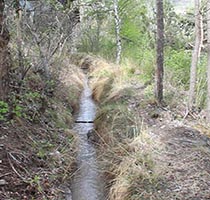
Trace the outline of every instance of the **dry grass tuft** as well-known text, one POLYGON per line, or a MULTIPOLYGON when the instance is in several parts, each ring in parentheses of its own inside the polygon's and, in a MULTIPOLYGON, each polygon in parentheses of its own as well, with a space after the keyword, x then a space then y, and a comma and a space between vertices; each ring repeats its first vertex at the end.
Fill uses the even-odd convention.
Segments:
POLYGON ((107 102, 113 102, 121 100, 124 101, 129 99, 132 95, 134 92, 133 88, 132 88, 128 85, 118 85, 120 86, 116 85, 118 86, 115 85, 114 89, 113 87, 112 89, 107 97, 108 98, 104 101, 107 102))
MULTIPOLYGON (((100 104, 95 122, 95 127, 97 135, 100 139, 99 146, 101 165, 104 170, 109 191, 108 200, 133 200, 148 199, 153 200, 186 199, 210 199, 209 184, 210 175, 209 172, 210 167, 209 163, 210 157, 209 147, 210 143, 205 136, 202 136, 193 129, 185 128, 179 128, 180 123, 177 118, 182 118, 183 114, 183 103, 178 106, 176 102, 180 102, 180 95, 185 96, 185 92, 175 95, 173 88, 169 88, 171 92, 166 92, 166 100, 174 110, 164 110, 157 108, 155 102, 150 102, 153 95, 153 86, 145 87, 140 83, 135 75, 134 67, 124 66, 114 69, 110 65, 104 64, 98 65, 99 61, 91 62, 89 68, 92 79, 93 96, 100 104), (151 129, 145 128, 145 121, 151 129), (167 130, 170 127, 176 127, 173 129, 167 130)), ((195 127, 207 135, 209 134, 209 127, 195 127)), ((167 88, 172 87, 168 83, 167 88)))
POLYGON ((146 192, 149 183, 149 187, 155 187, 160 177, 163 170, 163 166, 160 168, 157 164, 158 152, 160 151, 160 147, 158 145, 158 141, 152 137, 148 132, 143 131, 140 135, 134 138, 132 142, 128 143, 129 147, 127 154, 122 159, 118 167, 115 168, 114 173, 116 177, 114 183, 110 189, 110 200, 122 200, 139 199, 142 194, 142 198, 146 192))
POLYGON ((206 123, 201 122, 201 123, 196 124, 194 128, 195 128, 203 134, 208 136, 209 138, 210 136, 210 125, 206 123))
POLYGON ((108 102, 115 101, 121 99, 125 99, 130 96, 131 96, 131 92, 132 90, 129 83, 127 76, 127 66, 118 66, 105 62, 103 59, 99 58, 95 59, 91 58, 88 57, 88 59, 84 61, 87 62, 89 66, 90 75, 91 79, 91 85, 93 92, 93 96, 96 101, 101 103, 104 102, 108 102))
POLYGON ((95 74, 99 74, 99 72, 103 71, 101 70, 106 70, 110 72, 113 72, 114 69, 115 71, 117 67, 114 65, 110 63, 109 63, 102 58, 101 57, 87 56, 82 59, 81 58, 80 65, 79 63, 80 68, 85 69, 87 69, 90 73, 95 72, 95 74))
POLYGON ((112 87, 113 80, 110 78, 101 78, 103 79, 97 80, 92 84, 93 98, 95 101, 100 102, 103 100, 101 99, 105 99, 109 92, 112 87))
POLYGON ((93 97, 97 102, 101 102, 108 97, 109 93, 115 85, 114 80, 116 81, 121 75, 121 71, 119 67, 113 65, 106 62, 101 58, 97 58, 89 56, 87 57, 85 57, 81 62, 80 66, 84 69, 88 69, 89 73, 89 75, 91 78, 91 87, 93 91, 93 97))
POLYGON ((84 74, 80 68, 74 65, 70 65, 68 59, 67 60, 63 60, 57 68, 54 68, 54 73, 58 80, 58 83, 55 89, 54 95, 56 99, 58 99, 65 103, 68 106, 72 108, 73 112, 79 109, 79 100, 81 92, 84 86, 85 75, 84 74), (62 66, 62 68, 59 67, 62 66))

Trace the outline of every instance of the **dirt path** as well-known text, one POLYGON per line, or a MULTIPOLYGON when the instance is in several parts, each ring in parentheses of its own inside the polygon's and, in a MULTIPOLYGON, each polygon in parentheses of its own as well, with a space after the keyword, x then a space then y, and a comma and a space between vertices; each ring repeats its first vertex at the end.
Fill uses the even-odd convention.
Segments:
POLYGON ((188 127, 179 127, 160 129, 153 132, 159 135, 160 144, 163 145, 164 151, 161 152, 160 160, 158 161, 160 165, 164 165, 164 171, 162 175, 162 185, 159 190, 160 195, 156 195, 158 199, 170 199, 201 200, 205 200, 210 199, 210 139, 202 135, 194 129, 188 127))

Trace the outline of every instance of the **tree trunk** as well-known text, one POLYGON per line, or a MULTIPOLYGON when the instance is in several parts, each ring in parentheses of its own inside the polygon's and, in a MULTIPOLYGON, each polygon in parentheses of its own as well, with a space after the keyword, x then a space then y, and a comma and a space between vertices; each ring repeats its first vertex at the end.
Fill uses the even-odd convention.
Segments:
POLYGON ((164 19, 163 4, 163 0, 156 0, 157 12, 157 46, 156 51, 157 55, 156 62, 157 67, 156 70, 156 82, 155 95, 157 100, 159 104, 161 104, 163 99, 163 83, 164 67, 163 69, 164 61, 164 19))
POLYGON ((208 56, 207 71, 207 119, 210 124, 210 0, 208 0, 207 3, 207 42, 208 56))
POLYGON ((4 0, 0 0, 0 100, 4 100, 6 98, 8 91, 8 82, 10 62, 9 57, 8 49, 9 37, 9 33, 4 23, 4 13, 3 15, 5 5, 4 0))
POLYGON ((121 21, 120 19, 118 9, 119 11, 119 4, 118 0, 114 0, 114 12, 115 24, 116 40, 117 51, 116 52, 116 64, 119 64, 121 59, 121 55, 122 47, 120 33, 121 25, 121 21))
MULTIPOLYGON (((23 53, 22 37, 21 23, 22 19, 22 11, 18 0, 16 0, 17 8, 16 7, 17 11, 17 20, 16 24, 17 28, 17 44, 18 58, 19 68, 20 76, 20 80, 21 82, 24 72, 24 64, 23 55, 22 51, 23 53)), ((20 84, 21 86, 21 83, 20 84)))
POLYGON ((196 74, 197 66, 200 55, 201 47, 203 39, 203 31, 202 16, 200 12, 200 0, 195 0, 195 44, 194 49, 192 53, 191 69, 190 74, 190 83, 189 96, 189 100, 188 104, 189 110, 192 110, 193 105, 195 101, 196 80, 196 74))

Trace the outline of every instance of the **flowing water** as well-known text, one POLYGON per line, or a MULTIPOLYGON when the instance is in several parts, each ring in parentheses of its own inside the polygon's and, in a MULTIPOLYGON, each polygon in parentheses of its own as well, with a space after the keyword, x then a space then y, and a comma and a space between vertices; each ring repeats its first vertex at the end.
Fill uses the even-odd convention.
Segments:
POLYGON ((78 133, 79 138, 78 144, 77 161, 78 169, 75 173, 71 186, 71 190, 72 194, 71 197, 67 197, 67 200, 105 200, 103 189, 103 183, 97 163, 96 155, 96 151, 93 144, 89 140, 88 142, 87 133, 93 129, 93 123, 89 123, 94 120, 96 111, 96 106, 92 98, 92 91, 88 86, 88 82, 86 82, 81 98, 80 103, 80 109, 76 122, 90 122, 88 123, 76 123, 74 128, 78 133))

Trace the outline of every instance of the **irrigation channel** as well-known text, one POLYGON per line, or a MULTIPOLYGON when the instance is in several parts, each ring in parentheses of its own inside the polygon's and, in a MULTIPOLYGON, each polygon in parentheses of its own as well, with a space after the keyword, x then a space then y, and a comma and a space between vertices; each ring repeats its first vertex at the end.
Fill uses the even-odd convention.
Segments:
POLYGON ((71 184, 71 197, 65 198, 68 200, 105 200, 104 193, 104 187, 103 182, 97 161, 96 150, 93 144, 88 139, 87 135, 89 131, 93 130, 94 126, 92 123, 95 117, 96 111, 96 105, 92 97, 92 92, 88 85, 88 81, 86 79, 83 92, 81 96, 80 103, 80 108, 79 113, 77 117, 74 129, 78 134, 78 142, 77 163, 78 169, 76 171, 71 184))

